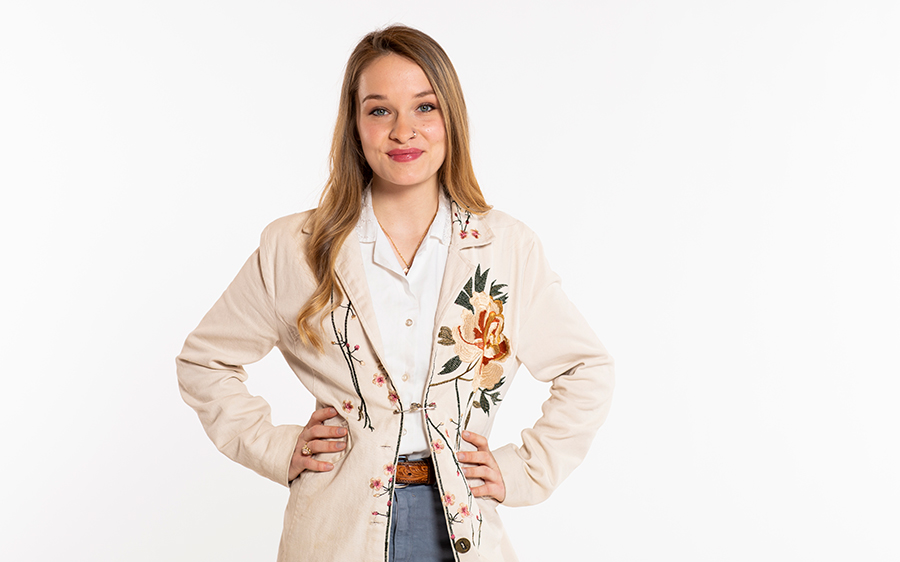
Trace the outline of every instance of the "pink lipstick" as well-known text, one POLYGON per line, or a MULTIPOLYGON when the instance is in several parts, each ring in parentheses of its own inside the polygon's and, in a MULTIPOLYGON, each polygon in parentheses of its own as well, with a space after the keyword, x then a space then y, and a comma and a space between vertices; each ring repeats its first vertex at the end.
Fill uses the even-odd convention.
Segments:
POLYGON ((424 151, 417 149, 394 149, 387 153, 394 162, 409 162, 418 158, 424 151))

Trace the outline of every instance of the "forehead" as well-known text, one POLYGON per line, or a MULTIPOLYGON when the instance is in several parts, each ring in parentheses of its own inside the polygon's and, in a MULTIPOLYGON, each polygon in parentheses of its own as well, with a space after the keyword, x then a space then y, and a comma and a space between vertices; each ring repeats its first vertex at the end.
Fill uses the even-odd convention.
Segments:
POLYGON ((377 96, 387 98, 401 98, 406 96, 413 97, 432 89, 430 82, 421 68, 414 61, 393 53, 378 58, 368 65, 360 75, 358 94, 358 99, 362 100, 368 96, 377 96))

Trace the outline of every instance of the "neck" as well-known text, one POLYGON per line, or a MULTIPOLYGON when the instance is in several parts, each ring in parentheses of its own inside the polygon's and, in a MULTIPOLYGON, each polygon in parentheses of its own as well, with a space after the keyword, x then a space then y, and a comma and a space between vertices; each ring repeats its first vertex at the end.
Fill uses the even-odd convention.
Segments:
POLYGON ((393 235, 404 237, 408 235, 416 237, 421 235, 430 225, 438 207, 440 186, 419 186, 402 189, 394 189, 378 186, 373 182, 371 194, 373 209, 381 225, 393 235))

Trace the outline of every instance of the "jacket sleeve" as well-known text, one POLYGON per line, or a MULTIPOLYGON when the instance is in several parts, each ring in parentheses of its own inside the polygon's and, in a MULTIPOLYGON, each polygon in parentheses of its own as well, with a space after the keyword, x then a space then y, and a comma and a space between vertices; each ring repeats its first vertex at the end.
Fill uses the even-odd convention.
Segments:
POLYGON ((250 395, 244 383, 248 377, 242 365, 259 361, 278 343, 277 321, 271 284, 272 269, 266 258, 266 235, 264 231, 260 248, 252 254, 230 285, 187 339, 176 363, 180 391, 185 402, 196 411, 207 434, 219 450, 233 460, 276 482, 287 486, 290 463, 296 442, 303 427, 294 425, 274 426, 271 421, 271 408, 264 399, 250 395))
POLYGON ((543 501, 584 459, 596 432, 608 414, 614 382, 613 361, 586 321, 562 290, 559 277, 550 269, 539 241, 535 237, 534 245, 526 262, 522 291, 527 296, 520 309, 524 315, 518 334, 517 357, 537 380, 551 383, 550 396, 542 406, 542 415, 532 428, 522 431, 522 447, 509 444, 493 452, 501 471, 506 489, 505 505, 513 506, 532 505, 543 501))

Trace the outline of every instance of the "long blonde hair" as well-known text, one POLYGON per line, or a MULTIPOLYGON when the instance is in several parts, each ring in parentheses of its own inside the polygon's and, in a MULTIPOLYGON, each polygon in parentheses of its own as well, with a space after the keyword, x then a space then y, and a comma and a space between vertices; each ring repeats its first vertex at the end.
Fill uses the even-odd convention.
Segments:
POLYGON ((376 59, 389 54, 397 54, 415 62, 424 72, 434 91, 444 119, 447 148, 444 161, 438 173, 439 180, 453 200, 470 212, 480 214, 489 210, 474 174, 470 156, 467 112, 460 83, 449 57, 436 41, 421 31, 402 25, 393 25, 366 35, 358 44, 348 60, 341 91, 339 109, 330 154, 330 175, 320 199, 318 208, 314 210, 307 227, 311 232, 306 253, 308 262, 317 282, 317 287, 298 315, 297 326, 301 339, 320 351, 324 350, 322 341, 311 324, 311 319, 323 310, 337 305, 343 297, 333 268, 340 248, 357 223, 360 215, 363 190, 372 178, 373 173, 365 158, 356 126, 359 81, 362 73, 376 59))

